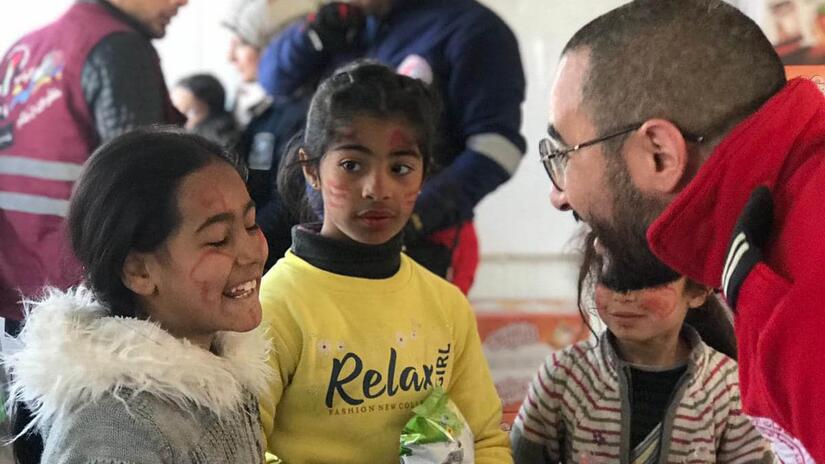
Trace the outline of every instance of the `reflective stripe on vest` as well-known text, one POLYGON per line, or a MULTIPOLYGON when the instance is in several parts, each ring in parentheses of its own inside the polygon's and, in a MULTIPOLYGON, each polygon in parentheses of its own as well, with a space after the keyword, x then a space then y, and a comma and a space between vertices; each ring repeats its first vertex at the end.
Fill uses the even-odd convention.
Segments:
POLYGON ((501 134, 493 133, 474 134, 468 138, 465 145, 470 149, 487 157, 494 161, 504 170, 510 175, 514 174, 522 158, 522 151, 513 143, 501 134))
POLYGON ((20 212, 43 215, 51 215, 63 217, 67 215, 69 205, 69 201, 40 196, 19 193, 5 192, 0 191, 0 210, 16 211, 20 212))
POLYGON ((78 179, 82 171, 83 166, 81 164, 53 161, 46 161, 19 156, 4 156, 0 155, 0 175, 14 175, 30 177, 48 180, 65 181, 75 182, 78 179))
MULTIPOLYGON (((9 175, 64 182, 74 182, 79 178, 83 168, 82 164, 53 161, 46 161, 19 156, 0 156, 0 175, 9 175)), ((15 192, 0 191, 0 210, 14 211, 42 215, 51 215, 63 217, 67 216, 69 201, 65 199, 15 192)))

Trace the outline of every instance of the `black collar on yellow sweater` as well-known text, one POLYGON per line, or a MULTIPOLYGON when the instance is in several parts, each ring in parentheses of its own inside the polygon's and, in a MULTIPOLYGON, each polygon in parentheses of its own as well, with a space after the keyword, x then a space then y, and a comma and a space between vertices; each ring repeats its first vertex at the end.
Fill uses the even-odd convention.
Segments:
POLYGON ((341 275, 371 279, 385 279, 393 276, 400 268, 400 257, 403 242, 401 233, 382 245, 366 245, 349 240, 345 241, 333 239, 320 235, 321 223, 296 225, 292 231, 292 253, 314 266, 326 271, 341 275))

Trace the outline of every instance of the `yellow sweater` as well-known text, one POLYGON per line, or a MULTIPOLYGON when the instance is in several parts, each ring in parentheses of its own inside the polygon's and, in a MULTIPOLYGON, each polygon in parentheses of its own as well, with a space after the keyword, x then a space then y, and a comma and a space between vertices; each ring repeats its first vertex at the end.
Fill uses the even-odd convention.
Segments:
POLYGON ((398 463, 400 432, 415 408, 435 385, 442 385, 467 419, 475 436, 476 463, 512 463, 508 437, 500 428, 501 405, 484 358, 473 312, 461 292, 402 254, 400 270, 388 279, 365 279, 325 272, 289 252, 262 280, 261 295, 264 316, 274 348, 270 361, 284 382, 271 385, 271 398, 262 398, 262 419, 269 450, 289 464, 310 463, 398 463))

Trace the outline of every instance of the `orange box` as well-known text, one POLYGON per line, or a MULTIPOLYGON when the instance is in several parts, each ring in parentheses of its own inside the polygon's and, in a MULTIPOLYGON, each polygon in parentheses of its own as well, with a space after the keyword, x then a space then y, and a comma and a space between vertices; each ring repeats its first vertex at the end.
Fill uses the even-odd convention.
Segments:
POLYGON ((785 68, 786 76, 789 80, 796 77, 804 77, 813 81, 824 94, 825 92, 825 65, 786 65, 785 68))
POLYGON ((539 300, 513 299, 484 299, 472 301, 484 352, 490 367, 497 391, 502 401, 505 425, 511 424, 525 396, 533 376, 549 354, 586 338, 591 335, 578 312, 575 301, 546 299, 539 300))

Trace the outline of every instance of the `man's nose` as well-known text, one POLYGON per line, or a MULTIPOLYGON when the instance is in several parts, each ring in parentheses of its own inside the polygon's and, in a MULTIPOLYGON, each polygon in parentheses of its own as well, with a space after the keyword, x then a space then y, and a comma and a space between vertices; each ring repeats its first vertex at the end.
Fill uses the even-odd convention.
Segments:
POLYGON ((567 211, 572 209, 569 203, 565 192, 560 191, 553 186, 550 195, 550 199, 553 206, 557 209, 561 211, 567 211))

